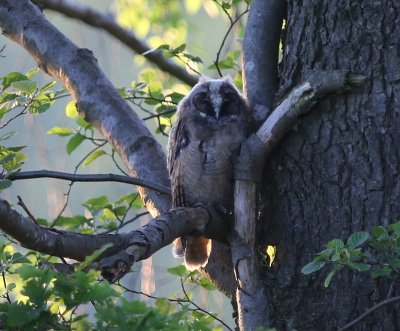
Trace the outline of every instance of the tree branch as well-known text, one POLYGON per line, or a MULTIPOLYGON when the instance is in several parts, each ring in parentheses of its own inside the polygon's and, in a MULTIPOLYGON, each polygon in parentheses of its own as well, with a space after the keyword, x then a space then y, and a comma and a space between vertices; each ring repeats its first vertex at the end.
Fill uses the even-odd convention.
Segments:
POLYGON ((253 112, 253 117, 258 121, 262 121, 268 116, 272 109, 278 84, 278 66, 279 44, 281 33, 283 19, 286 5, 284 0, 253 0, 251 4, 243 42, 243 57, 242 61, 243 79, 243 85, 244 93, 250 105, 253 112))
POLYGON ((265 289, 260 277, 258 257, 255 247, 255 234, 257 210, 256 206, 257 198, 257 184, 261 179, 263 167, 266 158, 277 145, 285 134, 289 131, 300 116, 308 112, 317 101, 328 93, 341 92, 360 85, 365 81, 365 77, 345 71, 333 71, 329 72, 318 72, 307 81, 294 88, 276 109, 272 113, 257 132, 246 140, 242 145, 240 155, 235 168, 235 220, 234 229, 230 239, 233 263, 238 286, 236 295, 239 317, 238 325, 241 330, 255 330, 258 326, 268 327, 268 300, 265 289))
POLYGON ((38 170, 36 171, 30 171, 11 173, 7 178, 13 181, 18 180, 32 179, 41 178, 54 178, 63 180, 67 180, 73 182, 104 182, 106 181, 123 183, 136 185, 150 189, 164 194, 171 195, 171 189, 167 187, 145 180, 121 175, 113 174, 74 174, 55 171, 47 170, 38 170))
MULTIPOLYGON (((38 8, 27 0, 9 1, 0 1, 0 26, 7 37, 18 43, 28 51, 44 71, 64 84, 76 101, 80 114, 100 132, 112 145, 128 168, 132 176, 154 182, 166 187, 170 186, 168 174, 166 168, 166 159, 164 151, 141 120, 121 97, 103 73, 99 68, 95 59, 89 50, 77 48, 74 44, 60 33, 53 25, 48 22, 38 8)), ((142 199, 150 213, 154 216, 170 209, 171 203, 170 197, 166 195, 161 195, 154 191, 139 187, 138 189, 142 199)))
POLYGON ((400 301, 400 296, 396 296, 396 297, 389 298, 380 302, 374 306, 369 309, 354 320, 343 327, 344 328, 339 329, 339 331, 343 331, 347 330, 352 327, 377 309, 385 305, 398 301, 400 301))
POLYGON ((164 57, 161 51, 150 51, 151 49, 144 41, 137 37, 135 35, 132 31, 125 29, 116 23, 111 13, 104 14, 94 9, 75 3, 65 0, 33 0, 33 2, 46 8, 63 14, 69 17, 77 19, 87 24, 104 30, 127 46, 136 53, 143 56, 162 70, 177 78, 187 84, 193 86, 197 83, 198 77, 191 75, 183 68, 179 66, 169 59, 164 57))
POLYGON ((81 262, 96 250, 107 244, 111 243, 113 246, 105 251, 97 265, 106 279, 113 282, 124 276, 130 269, 134 263, 147 258, 163 247, 169 244, 178 237, 195 232, 203 234, 211 238, 222 238, 226 231, 227 224, 208 204, 194 208, 176 208, 152 220, 144 226, 129 233, 88 235, 68 232, 40 226, 27 219, 11 208, 7 201, 0 199, 0 226, 1 230, 18 240, 23 247, 54 256, 71 258, 81 262))

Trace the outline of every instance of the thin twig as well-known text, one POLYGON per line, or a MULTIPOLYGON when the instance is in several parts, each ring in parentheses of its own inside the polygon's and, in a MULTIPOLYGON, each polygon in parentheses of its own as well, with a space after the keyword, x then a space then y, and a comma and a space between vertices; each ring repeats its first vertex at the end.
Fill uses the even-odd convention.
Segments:
MULTIPOLYGON (((72 189, 74 183, 72 180, 69 184, 68 190, 65 194, 65 200, 63 206, 57 216, 53 221, 50 227, 53 227, 56 222, 62 215, 66 209, 68 205, 69 199, 72 189)), ((80 160, 75 167, 73 174, 76 175, 77 172, 79 168, 83 163, 84 161, 89 155, 103 146, 106 145, 107 141, 103 141, 105 142, 99 144, 95 144, 96 146, 95 148, 90 151, 85 155, 80 160)))
POLYGON ((191 303, 192 305, 196 307, 196 309, 207 315, 208 315, 220 323, 228 329, 228 330, 233 331, 227 324, 215 315, 202 308, 196 304, 196 303, 191 300, 184 286, 184 283, 182 278, 180 278, 181 286, 183 292, 187 301, 191 303))
POLYGON ((215 65, 219 75, 222 77, 223 75, 220 69, 219 64, 219 60, 221 53, 226 41, 228 36, 236 23, 240 20, 240 18, 244 15, 249 11, 249 7, 247 6, 246 10, 236 17, 233 21, 232 18, 225 8, 217 1, 215 1, 217 4, 221 6, 221 7, 228 17, 230 21, 230 26, 224 36, 220 46, 217 52, 216 58, 214 62, 215 65))
POLYGON ((137 214, 131 219, 126 222, 121 224, 118 228, 114 229, 112 229, 99 233, 102 234, 108 234, 114 232, 112 231, 116 231, 117 234, 118 232, 118 231, 129 224, 133 223, 133 222, 142 217, 146 215, 149 215, 149 211, 148 213, 147 211, 142 213, 137 214))
POLYGON ((3 270, 2 275, 3 283, 5 291, 4 297, 5 297, 9 304, 10 303, 11 305, 11 300, 9 296, 8 290, 7 289, 7 285, 5 277, 5 273, 3 270))
POLYGON ((360 316, 349 323, 342 328, 337 331, 342 331, 346 330, 350 328, 359 322, 367 316, 373 312, 377 309, 385 305, 398 301, 400 301, 400 296, 396 296, 389 299, 384 300, 372 307, 362 314, 360 316))
POLYGON ((18 201, 17 205, 18 204, 26 213, 35 224, 39 224, 38 223, 36 219, 27 207, 20 196, 19 195, 17 197, 18 201))
POLYGON ((157 191, 158 192, 169 195, 171 192, 170 188, 161 185, 142 179, 130 177, 114 174, 74 174, 55 171, 47 170, 39 170, 35 171, 18 172, 11 174, 7 178, 13 181, 18 180, 28 179, 45 178, 54 178, 64 180, 68 180, 72 182, 102 182, 106 181, 123 183, 136 185, 157 191))

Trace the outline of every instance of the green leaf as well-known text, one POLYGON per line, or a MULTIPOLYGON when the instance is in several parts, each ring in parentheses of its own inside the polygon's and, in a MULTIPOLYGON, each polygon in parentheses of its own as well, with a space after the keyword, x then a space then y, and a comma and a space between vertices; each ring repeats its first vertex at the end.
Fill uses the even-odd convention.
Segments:
POLYGON ((386 259, 389 263, 390 267, 391 267, 395 269, 400 269, 400 259, 398 257, 390 255, 386 255, 385 257, 386 259))
POLYGON ((37 67, 36 67, 34 68, 33 68, 29 71, 26 73, 27 78, 31 79, 33 77, 41 70, 37 67))
POLYGON ((304 274, 310 274, 315 272, 319 270, 323 267, 324 267, 326 263, 324 262, 313 262, 309 263, 302 268, 301 271, 304 274))
POLYGON ((76 120, 76 124, 83 128, 87 130, 87 129, 91 129, 92 125, 84 120, 82 117, 78 117, 76 120))
POLYGON ((126 213, 127 211, 127 207, 123 206, 120 206, 112 209, 113 213, 119 217, 123 217, 126 213))
POLYGON ((182 94, 177 92, 173 92, 173 93, 166 95, 172 99, 170 100, 174 103, 177 103, 181 101, 185 95, 182 94))
POLYGON ((86 137, 78 133, 71 137, 66 146, 66 150, 69 155, 86 139, 86 137))
POLYGON ((362 271, 366 271, 370 270, 371 266, 368 264, 361 263, 357 262, 349 261, 347 265, 351 268, 362 272, 362 271))
POLYGON ((15 93, 11 93, 3 92, 2 96, 1 94, 0 97, 0 103, 7 102, 5 101, 15 100, 19 95, 15 93))
POLYGON ((11 72, 3 77, 2 80, 2 89, 5 89, 9 87, 13 82, 22 81, 28 80, 28 77, 18 72, 11 72))
POLYGON ((111 205, 108 198, 105 196, 99 196, 99 197, 88 199, 90 200, 85 201, 82 205, 87 208, 91 213, 95 212, 107 207, 110 207, 111 205))
POLYGON ((390 224, 389 227, 396 235, 396 236, 400 237, 400 222, 395 222, 397 223, 390 224))
POLYGON ((363 244, 370 238, 369 233, 368 233, 364 231, 360 232, 356 232, 351 235, 348 239, 347 243, 349 246, 349 247, 353 249, 362 245, 363 244))
POLYGON ((32 321, 36 320, 39 316, 41 312, 38 308, 32 307, 27 304, 22 303, 14 304, 10 305, 6 315, 6 323, 8 327, 15 328, 20 328, 25 326, 28 327, 32 321))
POLYGON ((18 133, 15 131, 11 131, 13 132, 9 132, 4 134, 0 136, 0 140, 6 140, 16 135, 18 133))
POLYGON ((387 235, 387 232, 385 228, 381 226, 376 226, 372 228, 372 233, 375 238, 378 238, 384 235, 387 235))
POLYGON ((342 240, 338 239, 335 239, 331 240, 331 241, 327 243, 327 247, 328 249, 335 250, 340 249, 344 247, 344 244, 342 240))
POLYGON ((40 277, 45 272, 43 269, 39 269, 36 267, 32 265, 24 265, 20 267, 16 270, 16 271, 20 277, 24 280, 26 280, 35 277, 40 277))
POLYGON ((87 223, 89 221, 88 220, 85 216, 81 215, 76 215, 72 217, 66 217, 60 216, 54 223, 54 225, 58 226, 73 227, 77 227, 87 223))
POLYGON ((187 270, 184 265, 181 265, 167 269, 168 272, 174 275, 177 275, 182 277, 186 275, 187 274, 187 270))
POLYGON ((227 2, 222 2, 222 8, 226 9, 226 10, 231 8, 231 4, 227 2))
POLYGON ((172 52, 176 53, 180 53, 184 51, 186 48, 186 44, 184 43, 172 50, 172 52))
POLYGON ((198 280, 198 284, 204 288, 210 291, 216 290, 216 288, 212 282, 207 278, 205 277, 203 277, 198 280))
POLYGON ((371 271, 371 275, 373 278, 384 277, 389 277, 391 274, 391 270, 390 268, 385 266, 386 267, 376 267, 371 271))
POLYGON ((88 267, 90 264, 98 259, 102 253, 103 253, 109 248, 113 246, 112 242, 107 244, 103 245, 100 249, 94 251, 91 255, 86 257, 84 261, 76 268, 76 271, 81 271, 88 267))
POLYGON ((93 152, 84 160, 83 165, 83 166, 87 166, 95 160, 106 153, 103 149, 100 149, 93 152))
POLYGON ((66 109, 66 115, 71 118, 74 118, 78 116, 79 115, 78 111, 76 107, 76 101, 74 100, 72 100, 67 104, 66 109))
POLYGON ((56 81, 52 81, 48 83, 43 86, 40 90, 42 92, 46 91, 47 90, 53 86, 58 82, 56 81))
POLYGON ((50 135, 55 134, 61 136, 68 136, 72 134, 73 134, 73 130, 69 128, 63 127, 54 127, 46 132, 50 135))
POLYGON ((334 275, 336 274, 337 270, 332 270, 327 276, 325 279, 324 284, 324 286, 326 289, 329 285, 334 275))
POLYGON ((8 188, 12 185, 12 181, 8 179, 1 179, 0 182, 0 191, 8 188))
POLYGON ((36 91, 37 87, 37 83, 34 82, 30 80, 23 80, 21 81, 17 81, 12 83, 11 86, 14 88, 19 90, 24 93, 29 94, 29 95, 34 93, 36 91))

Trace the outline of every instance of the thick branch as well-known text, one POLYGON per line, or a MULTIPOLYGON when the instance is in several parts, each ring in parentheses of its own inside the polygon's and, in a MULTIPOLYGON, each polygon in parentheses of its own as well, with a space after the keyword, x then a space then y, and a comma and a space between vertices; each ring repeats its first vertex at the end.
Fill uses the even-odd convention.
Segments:
POLYGON ((289 131, 300 116, 308 112, 317 101, 328 93, 339 92, 360 85, 365 81, 364 77, 344 71, 319 72, 318 73, 294 89, 271 114, 255 135, 248 138, 242 145, 241 151, 235 172, 236 179, 235 186, 235 221, 234 230, 230 238, 233 263, 235 267, 235 275, 239 284, 236 295, 238 306, 239 319, 238 323, 240 330, 254 330, 259 326, 268 327, 268 300, 260 275, 257 254, 254 249, 255 243, 257 184, 260 178, 264 160, 280 141, 283 136, 289 131))
POLYGON ((24 217, 16 211, 11 208, 8 202, 4 200, 0 200, 0 227, 2 231, 8 234, 18 241, 23 247, 43 253, 55 256, 71 258, 80 261, 104 245, 110 243, 114 244, 109 253, 114 254, 128 245, 129 241, 129 234, 105 235, 86 235, 62 231, 43 227, 24 217))
POLYGON ((149 52, 151 49, 144 41, 135 36, 133 32, 123 28, 116 22, 110 13, 105 14, 85 6, 65 0, 33 0, 32 2, 42 5, 46 9, 53 10, 73 18, 78 19, 87 24, 104 30, 130 48, 136 53, 143 56, 162 70, 179 79, 190 86, 194 86, 197 82, 198 78, 190 74, 183 68, 179 66, 169 59, 164 57, 160 51, 149 52))
POLYGON ((121 175, 113 174, 74 174, 55 171, 47 170, 38 170, 36 171, 30 171, 11 173, 7 178, 13 181, 18 180, 32 179, 41 178, 54 178, 63 180, 67 180, 73 182, 104 182, 106 181, 123 183, 136 185, 150 189, 164 194, 171 195, 171 189, 167 187, 145 180, 121 175))
MULTIPOLYGON (((70 92, 76 101, 80 114, 98 130, 113 146, 129 169, 132 176, 158 183, 163 186, 170 186, 166 165, 166 159, 164 151, 141 120, 121 97, 103 73, 99 68, 95 59, 89 50, 77 48, 71 41, 66 38, 52 25, 45 18, 38 8, 27 0, 10 1, 0 1, 0 26, 7 37, 18 43, 30 53, 44 71, 62 82, 70 92)), ((154 216, 169 209, 171 205, 170 197, 139 187, 139 192, 150 213, 154 216)))
POLYGON ((99 267, 106 278, 111 281, 115 281, 125 275, 134 263, 147 258, 163 247, 169 244, 176 238, 194 232, 203 233, 211 238, 222 238, 226 231, 226 224, 210 206, 206 205, 194 208, 180 208, 174 209, 152 220, 144 226, 130 233, 118 234, 86 235, 68 232, 40 226, 27 219, 11 208, 7 201, 0 199, 0 226, 1 230, 18 240, 23 247, 54 256, 71 258, 80 261, 109 242, 114 245, 104 252, 99 263, 99 267))
POLYGON ((253 111, 253 117, 258 121, 265 119, 271 111, 273 105, 278 82, 278 64, 279 44, 283 19, 285 8, 285 0, 253 0, 251 5, 243 42, 243 58, 242 62, 243 72, 244 93, 253 111))

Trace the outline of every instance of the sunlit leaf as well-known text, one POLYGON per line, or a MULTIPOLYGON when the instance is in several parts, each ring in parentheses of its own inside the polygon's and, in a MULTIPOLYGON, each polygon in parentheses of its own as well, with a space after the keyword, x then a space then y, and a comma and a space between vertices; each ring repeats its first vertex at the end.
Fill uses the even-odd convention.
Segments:
POLYGON ((67 104, 66 109, 66 115, 71 118, 74 118, 78 116, 79 115, 78 111, 76 107, 76 101, 74 100, 72 100, 67 104))
POLYGON ((178 266, 167 269, 168 272, 174 275, 177 275, 182 277, 186 275, 187 274, 187 270, 184 265, 178 265, 178 266))
POLYGON ((58 82, 56 81, 52 81, 46 84, 41 88, 40 89, 41 92, 43 92, 47 90, 53 86, 58 82))
POLYGON ((40 70, 38 67, 34 67, 36 68, 33 68, 26 73, 26 76, 30 79, 34 77, 40 70))
POLYGON ((107 153, 104 150, 100 149, 93 152, 84 160, 83 165, 83 166, 87 166, 93 162, 94 160, 107 153))
POLYGON ((73 134, 73 130, 69 128, 63 127, 54 127, 46 132, 50 135, 56 134, 54 135, 64 136, 68 136, 72 134, 73 134))

